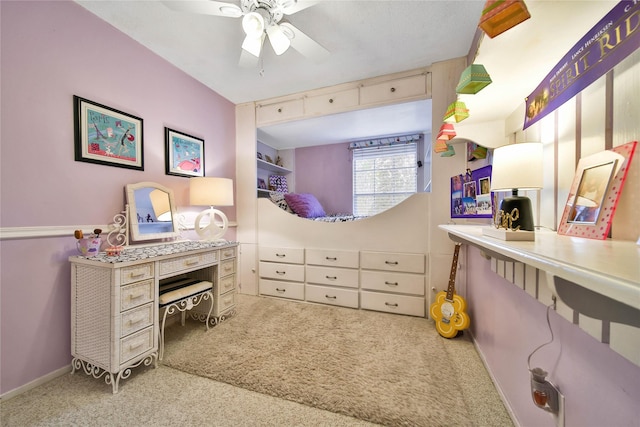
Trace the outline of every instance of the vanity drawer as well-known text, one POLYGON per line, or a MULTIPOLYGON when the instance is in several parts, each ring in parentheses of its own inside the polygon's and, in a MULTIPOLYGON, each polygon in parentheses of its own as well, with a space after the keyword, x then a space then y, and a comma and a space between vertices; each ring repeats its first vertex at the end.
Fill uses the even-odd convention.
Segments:
POLYGON ((425 273, 425 254, 399 253, 373 252, 361 252, 361 268, 366 269, 393 271, 407 272, 412 273, 425 273))
POLYGON ((163 276, 182 271, 197 269, 202 266, 206 266, 215 263, 218 259, 218 251, 210 251, 208 252, 185 256, 164 260, 159 262, 160 275, 163 276))
POLYGON ((220 260, 223 260, 236 257, 236 249, 235 247, 232 247, 228 248, 224 248, 220 250, 220 260))
POLYGON ((121 285, 124 285, 130 283, 147 279, 154 277, 154 262, 148 263, 127 267, 121 269, 121 285))
POLYGON ((307 285, 305 290, 306 294, 306 301, 334 305, 352 308, 358 308, 358 291, 356 290, 344 289, 321 286, 307 285))
POLYGON ((215 303, 217 307, 216 313, 220 314, 228 310, 236 305, 236 292, 230 292, 218 298, 215 303))
POLYGON ((120 363, 121 365, 151 349, 154 347, 153 333, 154 327, 149 327, 147 328, 121 339, 120 344, 120 363))
POLYGON ((305 270, 306 282, 310 283, 337 286, 357 288, 358 286, 358 270, 352 269, 325 267, 313 266, 307 265, 305 270))
POLYGON ((235 289, 235 275, 231 275, 223 278, 219 280, 219 284, 216 286, 217 288, 215 292, 216 296, 222 295, 226 293, 235 289))
POLYGON ((219 266, 220 276, 226 276, 235 273, 235 259, 229 259, 229 260, 221 262, 219 266))
POLYGON ((299 300, 304 300, 304 283, 288 282, 284 282, 272 280, 260 279, 259 285, 260 295, 268 295, 299 300))
POLYGON ((385 291, 396 293, 411 294, 424 296, 425 292, 425 279, 424 275, 390 272, 366 271, 361 271, 361 288, 370 290, 385 291))
POLYGON ((401 78, 361 87, 360 90, 360 105, 383 103, 404 99, 410 99, 418 97, 423 97, 427 95, 427 76, 423 74, 401 78))
POLYGON ((259 257, 260 261, 265 261, 285 263, 300 264, 304 264, 304 250, 300 248, 281 248, 267 247, 259 246, 259 257))
POLYGON ((365 309, 392 313, 409 315, 423 317, 425 316, 425 299, 420 297, 408 296, 374 292, 361 291, 361 308, 365 309))
POLYGON ((121 314, 121 337, 124 337, 130 334, 153 324, 154 310, 154 304, 149 303, 145 305, 125 312, 121 314))
POLYGON ((331 266, 353 268, 358 268, 359 264, 359 251, 353 251, 331 250, 319 249, 306 249, 306 263, 312 265, 331 266))
POLYGON ((285 264, 265 262, 260 262, 259 265, 260 273, 260 277, 281 280, 304 282, 304 266, 295 264, 285 264))
POLYGON ((120 293, 120 311, 124 311, 143 304, 150 302, 154 300, 154 280, 151 279, 127 285, 122 287, 120 293))

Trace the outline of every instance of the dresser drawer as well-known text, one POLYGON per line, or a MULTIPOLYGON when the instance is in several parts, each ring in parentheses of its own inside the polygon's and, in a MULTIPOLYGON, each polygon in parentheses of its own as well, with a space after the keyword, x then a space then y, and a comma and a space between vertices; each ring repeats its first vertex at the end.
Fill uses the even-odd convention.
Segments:
POLYGON ((121 284, 124 285, 130 283, 147 279, 154 277, 154 263, 153 262, 127 267, 121 269, 121 284))
POLYGON ((230 275, 232 276, 227 276, 219 280, 219 284, 215 288, 215 296, 219 296, 224 294, 235 289, 235 275, 230 275))
POLYGON ((328 287, 324 286, 307 285, 305 290, 306 294, 306 300, 312 302, 335 305, 352 308, 358 308, 358 291, 354 290, 328 287))
POLYGON ((299 264, 304 264, 304 250, 300 248, 276 248, 259 246, 259 257, 260 261, 266 261, 299 264))
POLYGON ((220 260, 230 259, 231 258, 235 258, 236 256, 236 247, 230 247, 228 248, 224 248, 220 250, 220 260))
POLYGON ((230 259, 225 261, 221 262, 219 266, 220 276, 226 276, 235 273, 235 259, 230 259))
POLYGON ((359 251, 353 251, 331 250, 319 249, 306 249, 306 263, 311 265, 332 266, 339 267, 358 268, 359 264, 359 251))
POLYGON ((358 286, 358 270, 352 269, 325 267, 313 266, 307 265, 305 269, 306 282, 309 283, 357 288, 358 286))
POLYGON ((154 300, 154 279, 144 281, 131 284, 122 287, 120 293, 120 311, 124 311, 143 304, 150 302, 154 300))
POLYGON ((217 309, 214 311, 219 314, 220 314, 228 310, 236 305, 236 292, 229 292, 218 298, 215 302, 217 309))
POLYGON ((358 106, 359 100, 359 92, 358 88, 354 88, 322 95, 310 96, 304 99, 305 114, 308 116, 310 115, 331 114, 342 112, 348 109, 358 106))
POLYGON ((274 281, 273 280, 261 279, 259 283, 259 290, 261 295, 268 295, 299 300, 304 300, 304 283, 274 281))
POLYGON ((411 294, 424 296, 425 292, 425 279, 424 275, 390 272, 368 271, 361 271, 361 288, 370 290, 385 291, 396 293, 411 294))
POLYGON ((371 310, 379 311, 423 317, 425 316, 425 299, 420 297, 398 295, 383 293, 361 291, 361 308, 371 310))
POLYGON ((121 337, 124 337, 130 334, 153 324, 154 312, 154 304, 149 303, 143 306, 121 313, 121 337))
POLYGON ((304 110, 303 99, 293 99, 295 100, 284 101, 276 103, 263 105, 258 105, 256 109, 256 124, 259 125, 302 117, 304 114, 304 110))
POLYGON ((393 271, 416 273, 425 273, 425 254, 396 253, 374 252, 361 252, 361 268, 366 269, 393 271))
POLYGON ((183 256, 171 259, 164 260, 159 262, 160 275, 164 276, 178 272, 192 270, 215 263, 218 259, 218 251, 211 251, 192 255, 183 256))
POLYGON ((295 281, 304 282, 304 266, 296 264, 285 264, 265 262, 260 262, 259 265, 260 273, 260 277, 265 278, 269 278, 279 280, 295 281))
POLYGON ((154 347, 153 333, 154 327, 149 327, 145 329, 121 339, 120 344, 120 363, 121 365, 151 349, 154 347))

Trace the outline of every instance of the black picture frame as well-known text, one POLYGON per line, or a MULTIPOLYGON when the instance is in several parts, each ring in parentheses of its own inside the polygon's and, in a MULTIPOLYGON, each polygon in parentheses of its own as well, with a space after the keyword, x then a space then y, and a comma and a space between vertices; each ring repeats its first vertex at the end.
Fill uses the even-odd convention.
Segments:
POLYGON ((140 170, 144 171, 143 134, 143 119, 133 115, 81 97, 74 94, 73 98, 74 110, 74 153, 76 161, 140 170))
POLYGON ((205 176, 204 139, 200 138, 166 127, 165 128, 165 173, 169 175, 187 177, 201 177, 205 176))

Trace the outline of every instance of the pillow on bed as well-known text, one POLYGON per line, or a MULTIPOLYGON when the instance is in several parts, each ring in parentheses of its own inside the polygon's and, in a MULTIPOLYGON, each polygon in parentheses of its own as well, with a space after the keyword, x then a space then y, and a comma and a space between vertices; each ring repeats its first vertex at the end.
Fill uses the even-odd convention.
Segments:
POLYGON ((315 196, 311 194, 305 193, 298 194, 291 193, 283 195, 290 208, 298 215, 305 218, 313 218, 325 216, 325 211, 315 196))
POLYGON ((288 202, 284 199, 285 194, 280 192, 276 192, 274 193, 270 193, 270 200, 280 208, 288 212, 289 213, 294 213, 287 203, 288 202))

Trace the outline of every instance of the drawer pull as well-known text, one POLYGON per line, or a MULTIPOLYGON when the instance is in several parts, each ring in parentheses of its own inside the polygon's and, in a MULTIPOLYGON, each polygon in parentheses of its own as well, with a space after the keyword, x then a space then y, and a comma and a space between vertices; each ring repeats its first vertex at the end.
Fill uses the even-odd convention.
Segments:
POLYGON ((391 87, 390 90, 390 92, 394 93, 396 90, 396 88, 395 87, 391 87))
POLYGON ((335 296, 331 296, 327 294, 326 293, 325 298, 333 300, 335 300, 338 298, 335 296))
POLYGON ((385 261, 385 264, 390 265, 398 265, 398 262, 396 261, 385 261))
POLYGON ((285 293, 286 291, 286 289, 276 288, 275 290, 280 293, 285 293))
POLYGON ((277 111, 279 113, 283 112, 282 111, 282 108, 278 108, 277 111))
POLYGON ((230 298, 225 298, 223 301, 225 305, 227 305, 231 303, 232 303, 233 299, 233 298, 228 297, 230 298))
POLYGON ((398 304, 397 303, 393 303, 385 302, 385 305, 389 307, 398 307, 398 304))
POLYGON ((332 280, 337 280, 337 276, 327 276, 329 275, 325 276, 327 278, 325 279, 332 280))
POLYGON ((129 296, 129 300, 135 300, 143 297, 147 294, 142 293, 137 295, 130 294, 129 296))
POLYGON ((285 275, 286 273, 286 271, 276 271, 276 274, 281 275, 285 275))
POLYGON ((139 341, 134 343, 133 343, 129 345, 129 349, 130 351, 143 346, 144 344, 145 346, 146 341, 139 341))
POLYGON ((199 259, 189 259, 191 260, 186 260, 185 263, 186 266, 191 266, 199 264, 199 259))
POLYGON ((145 276, 146 271, 138 271, 134 272, 131 272, 129 276, 131 279, 135 279, 136 278, 145 276))
POLYGON ((232 257, 233 255, 233 251, 229 251, 227 252, 223 252, 223 256, 226 257, 232 257))
POLYGON ((135 320, 129 320, 129 322, 128 322, 130 326, 141 323, 142 322, 145 320, 145 317, 141 317, 135 320))
POLYGON ((392 286, 398 286, 398 282, 393 282, 385 281, 385 285, 392 286))
POLYGON ((337 257, 330 257, 328 256, 324 258, 327 260, 332 261, 337 261, 337 257))
POLYGON ((275 253, 276 257, 281 258, 285 258, 286 256, 286 254, 282 254, 276 253, 276 255, 275 253))

